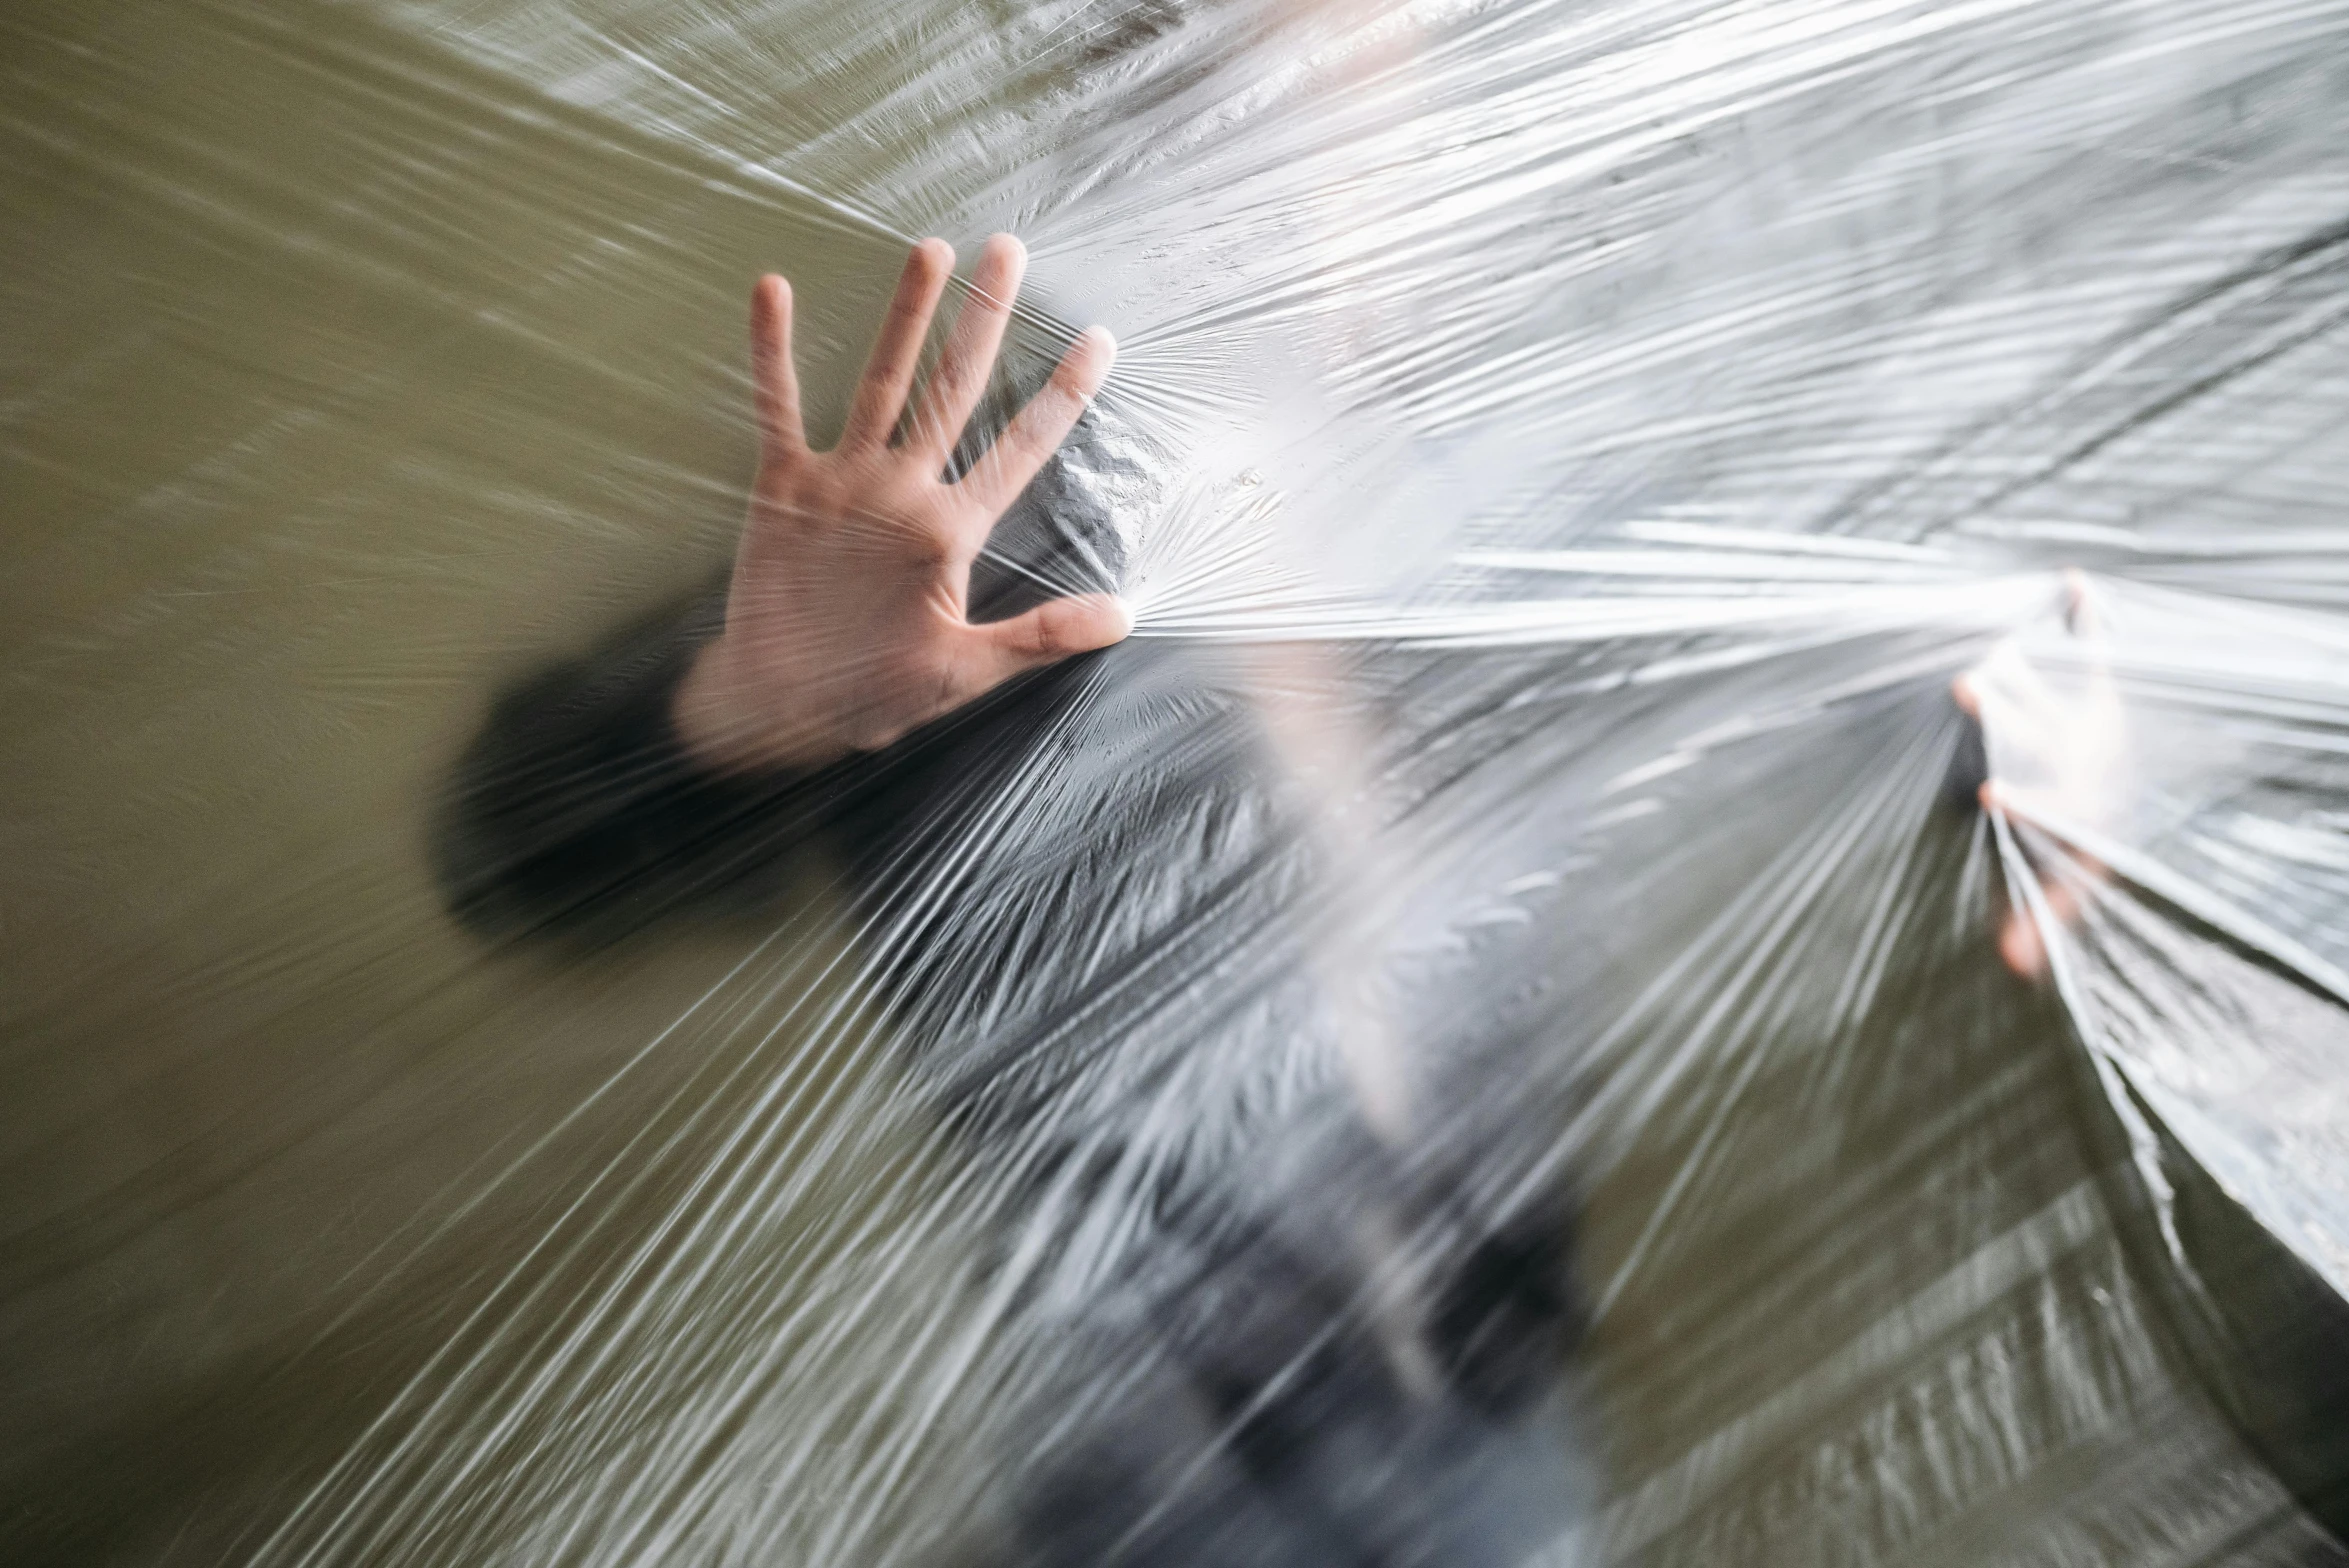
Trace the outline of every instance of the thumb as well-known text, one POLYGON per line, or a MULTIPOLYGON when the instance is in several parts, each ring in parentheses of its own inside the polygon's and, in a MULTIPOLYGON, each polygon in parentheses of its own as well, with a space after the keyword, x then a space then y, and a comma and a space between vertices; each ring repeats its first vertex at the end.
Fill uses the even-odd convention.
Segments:
POLYGON ((1107 593, 1055 599, 1010 619, 972 627, 997 681, 1081 653, 1113 645, 1126 637, 1133 627, 1133 614, 1122 599, 1107 593))

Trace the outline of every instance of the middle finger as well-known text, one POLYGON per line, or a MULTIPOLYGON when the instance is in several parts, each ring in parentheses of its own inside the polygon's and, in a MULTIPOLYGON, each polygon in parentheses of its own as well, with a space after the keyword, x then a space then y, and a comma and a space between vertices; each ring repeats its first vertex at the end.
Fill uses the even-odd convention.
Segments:
POLYGON ((989 380, 1024 274, 1027 253, 1019 241, 1009 234, 996 234, 987 242, 972 276, 970 286, 940 360, 915 414, 908 442, 941 464, 967 423, 989 380))

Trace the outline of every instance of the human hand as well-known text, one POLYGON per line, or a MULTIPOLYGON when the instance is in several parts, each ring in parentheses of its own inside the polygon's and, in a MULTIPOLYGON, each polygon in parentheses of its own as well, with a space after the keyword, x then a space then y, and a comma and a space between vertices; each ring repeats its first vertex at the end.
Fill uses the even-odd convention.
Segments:
POLYGON ((1123 601, 1108 593, 1056 599, 1005 621, 974 625, 966 616, 970 568, 999 518, 1071 431, 1114 359, 1114 341, 1098 326, 1079 337, 1042 389, 958 483, 942 478, 952 450, 988 382, 1025 266, 1025 250, 1008 234, 988 240, 942 354, 900 439, 893 444, 933 314, 955 262, 951 247, 934 237, 914 246, 854 398, 841 441, 829 452, 810 451, 802 425, 791 345, 791 291, 783 277, 762 276, 754 291, 750 333, 762 450, 730 586, 723 632, 703 649, 679 689, 672 709, 677 731, 691 753, 720 770, 815 766, 883 746, 1025 671, 1122 640, 1132 623, 1123 601))
MULTIPOLYGON (((2041 669, 2017 638, 2004 639, 1984 660, 1952 682, 1957 706, 1982 727, 1990 770, 1978 793, 1985 811, 2030 822, 2049 821, 2109 834, 2132 794, 2121 698, 2114 682, 2102 611, 2085 575, 2072 568, 2063 574, 2064 648, 2039 647, 2058 658, 2056 670, 2041 669)), ((2000 921, 1996 947, 2004 964, 2022 979, 2045 980, 2049 971, 2048 941, 2054 930, 2079 925, 2096 888, 2110 875, 2103 863, 2077 848, 2060 853, 2051 845, 2030 873, 2037 895, 2017 900, 2000 921)))

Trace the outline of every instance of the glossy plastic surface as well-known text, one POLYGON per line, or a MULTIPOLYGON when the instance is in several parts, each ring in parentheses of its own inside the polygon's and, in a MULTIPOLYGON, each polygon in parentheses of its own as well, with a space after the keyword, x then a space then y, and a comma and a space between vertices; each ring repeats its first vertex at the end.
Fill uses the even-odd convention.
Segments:
POLYGON ((1216 1561, 1611 1563, 2341 1563, 2349 1492, 2349 7, 2338 0, 1107 0, 1015 6, 920 0, 125 0, 0 17, 0 518, 5 520, 5 1056, 0 1058, 0 1555, 11 1561, 347 1565, 1216 1561), (496 691, 703 580, 731 549, 752 462, 741 301, 760 270, 793 277, 812 424, 832 429, 908 240, 1007 229, 1032 252, 1020 375, 1093 320, 1122 344, 1087 431, 1003 535, 1002 578, 1122 588, 1139 623, 949 811, 891 897, 859 900, 820 858, 765 904, 583 951, 462 930, 434 871, 433 816, 496 691), (1530 1215, 1572 1244, 1578 1341, 1540 1371, 1538 1409, 1459 1417, 1410 1347, 1441 1259, 1530 1215), (1437 1414, 1342 1453, 1311 1430, 1232 1455, 1284 1368, 1249 1365, 1234 1409, 1194 1401, 1228 1347, 1319 1344, 1306 1299, 1437 1414), (1188 1507, 1239 1533, 1183 1536, 1188 1507))

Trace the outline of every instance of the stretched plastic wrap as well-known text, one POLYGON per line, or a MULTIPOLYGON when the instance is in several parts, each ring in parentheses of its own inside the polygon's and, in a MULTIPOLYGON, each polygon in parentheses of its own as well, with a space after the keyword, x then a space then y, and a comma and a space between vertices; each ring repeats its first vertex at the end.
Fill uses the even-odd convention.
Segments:
POLYGON ((0 469, 6 536, 0 1556, 15 1564, 2315 1564, 2349 1559, 2349 5, 2339 0, 866 0, 121 0, 0 17, 0 469), (789 274, 810 430, 835 433, 908 243, 1003 231, 1033 258, 984 438, 1086 323, 1117 334, 1116 370, 975 569, 974 615, 1114 589, 1135 612, 1130 638, 1007 686, 813 782, 702 779, 670 753, 655 700, 711 625, 755 461, 742 306, 758 273, 789 274))

